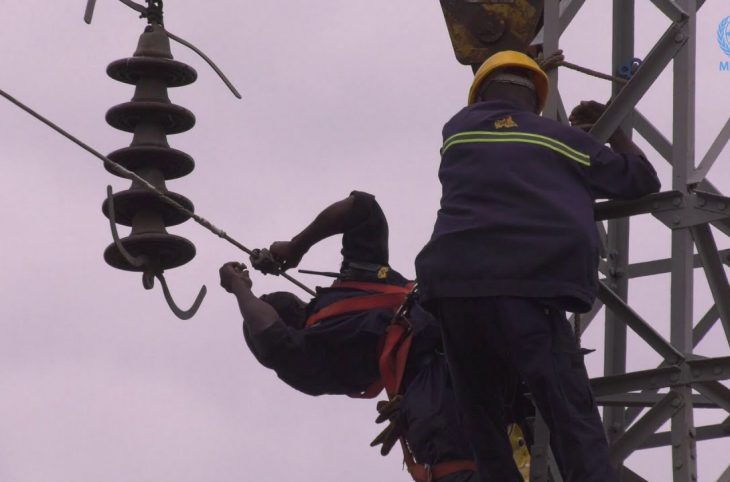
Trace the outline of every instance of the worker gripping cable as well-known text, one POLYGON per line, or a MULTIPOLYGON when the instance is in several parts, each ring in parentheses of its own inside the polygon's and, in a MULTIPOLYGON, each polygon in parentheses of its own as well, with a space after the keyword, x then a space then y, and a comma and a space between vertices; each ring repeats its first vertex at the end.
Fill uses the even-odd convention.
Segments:
POLYGON ((267 251, 256 252, 251 262, 267 271, 295 268, 313 245, 332 235, 342 234, 342 265, 331 286, 317 289, 316 295, 308 304, 289 293, 279 292, 257 297, 251 292, 252 284, 248 271, 238 262, 227 263, 220 269, 221 285, 236 296, 244 321, 244 339, 259 362, 274 371, 280 379, 295 389, 311 395, 335 394, 372 399, 384 389, 393 397, 378 419, 392 421, 388 433, 383 433, 381 453, 386 454, 401 437, 409 471, 418 482, 477 482, 471 451, 458 421, 455 402, 442 349, 440 326, 409 294, 413 285, 388 264, 388 224, 380 206, 372 195, 354 190, 348 197, 325 208, 313 222, 291 240, 274 242, 267 251), (399 310, 406 298, 413 301, 408 312, 399 310))

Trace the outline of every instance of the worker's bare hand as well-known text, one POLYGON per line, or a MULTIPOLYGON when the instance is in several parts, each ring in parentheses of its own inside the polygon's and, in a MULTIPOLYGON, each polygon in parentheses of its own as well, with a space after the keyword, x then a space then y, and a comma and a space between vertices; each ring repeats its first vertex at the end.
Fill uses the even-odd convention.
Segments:
POLYGON ((220 280, 220 284, 227 292, 232 293, 234 284, 238 283, 242 283, 247 289, 251 289, 252 283, 246 266, 238 262, 227 262, 219 269, 220 280))
POLYGON ((572 111, 569 117, 569 120, 572 126, 588 131, 597 121, 606 110, 607 106, 595 101, 581 101, 572 111))
POLYGON ((274 259, 281 264, 282 269, 285 270, 298 266, 306 251, 302 250, 293 241, 278 241, 271 244, 269 250, 274 259))
MULTIPOLYGON (((528 47, 528 54, 532 56, 537 62, 541 69, 546 72, 556 68, 561 65, 566 60, 562 50, 558 50, 546 56, 542 50, 542 46, 540 46, 539 52, 536 48, 531 52, 535 52, 535 55, 530 54, 531 50, 528 47)), ((538 46, 530 46, 534 48, 538 46)))

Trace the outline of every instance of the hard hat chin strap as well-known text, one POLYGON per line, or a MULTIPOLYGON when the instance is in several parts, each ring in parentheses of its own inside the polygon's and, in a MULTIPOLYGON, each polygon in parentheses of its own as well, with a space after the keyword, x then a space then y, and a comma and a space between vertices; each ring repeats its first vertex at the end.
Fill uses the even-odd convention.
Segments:
POLYGON ((501 72, 503 73, 497 73, 489 77, 487 81, 487 86, 494 82, 505 83, 522 86, 528 88, 534 92, 536 90, 533 82, 527 78, 519 75, 508 73, 501 72))

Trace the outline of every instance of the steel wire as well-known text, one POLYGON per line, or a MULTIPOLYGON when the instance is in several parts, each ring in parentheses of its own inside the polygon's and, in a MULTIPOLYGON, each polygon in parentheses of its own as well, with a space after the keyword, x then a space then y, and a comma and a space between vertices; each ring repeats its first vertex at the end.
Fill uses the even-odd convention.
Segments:
MULTIPOLYGON (((30 115, 101 160, 112 170, 121 177, 137 182, 144 188, 156 194, 160 200, 182 213, 191 218, 197 223, 219 237, 225 240, 250 256, 253 251, 204 218, 187 209, 143 178, 108 158, 92 147, 77 138, 59 126, 43 116, 22 102, 0 88, 0 95, 30 115)), ((282 271, 279 275, 291 282, 314 297, 315 292, 302 283, 286 273, 282 271)))

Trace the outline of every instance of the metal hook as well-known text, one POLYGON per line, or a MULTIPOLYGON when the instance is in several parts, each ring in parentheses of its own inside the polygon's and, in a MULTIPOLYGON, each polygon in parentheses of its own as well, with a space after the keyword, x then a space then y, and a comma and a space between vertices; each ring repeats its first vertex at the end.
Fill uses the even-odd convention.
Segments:
POLYGON ((203 285, 191 307, 187 310, 183 310, 178 307, 173 299, 163 274, 159 267, 155 267, 146 256, 133 256, 125 249, 121 242, 116 227, 115 212, 112 187, 108 184, 107 189, 108 211, 108 216, 113 239, 116 247, 127 262, 135 268, 144 268, 142 279, 144 288, 148 290, 154 288, 154 279, 157 278, 162 286, 164 296, 170 308, 177 317, 184 320, 190 319, 195 315, 207 293, 207 287, 203 285))
POLYGON ((133 256, 125 249, 119 237, 116 226, 114 202, 113 197, 113 193, 111 185, 107 185, 108 216, 113 239, 116 247, 120 253, 129 264, 135 268, 141 268, 148 264, 149 260, 144 256, 133 256))
POLYGON ((207 292, 207 289, 205 285, 202 286, 196 298, 191 307, 187 310, 182 310, 177 306, 172 297, 163 274, 161 271, 155 274, 155 277, 159 280, 162 287, 164 296, 170 308, 177 317, 183 320, 186 320, 192 318, 198 310, 207 292))

